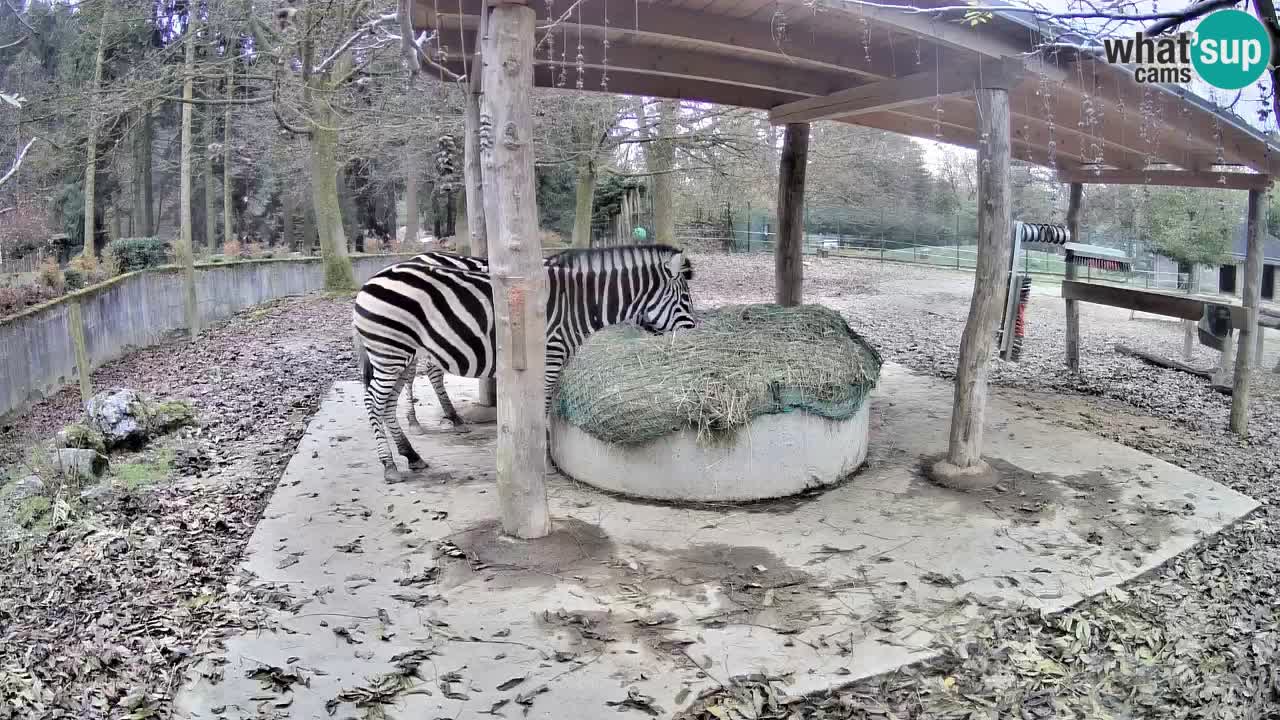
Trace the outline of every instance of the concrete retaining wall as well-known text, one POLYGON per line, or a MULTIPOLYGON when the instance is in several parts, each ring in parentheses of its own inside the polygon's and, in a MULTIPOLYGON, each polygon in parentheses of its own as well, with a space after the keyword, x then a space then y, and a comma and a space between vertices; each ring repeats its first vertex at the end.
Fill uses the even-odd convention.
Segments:
MULTIPOLYGON (((0 416, 4 416, 80 380, 76 341, 82 338, 85 363, 90 371, 135 349, 152 345, 186 328, 181 272, 175 267, 166 267, 126 274, 0 320, 0 416)), ((282 297, 320 291, 324 286, 323 266, 318 258, 294 258, 197 265, 196 279, 200 321, 202 328, 248 307, 282 297)), ((352 261, 357 282, 363 282, 380 269, 409 255, 353 256, 352 261)))

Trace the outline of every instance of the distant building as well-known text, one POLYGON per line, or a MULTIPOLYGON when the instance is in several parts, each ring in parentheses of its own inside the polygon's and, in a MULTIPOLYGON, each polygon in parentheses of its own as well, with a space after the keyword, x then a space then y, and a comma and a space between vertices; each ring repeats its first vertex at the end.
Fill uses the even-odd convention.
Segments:
MULTIPOLYGON (((1245 222, 1240 222, 1233 231, 1232 242, 1225 262, 1217 266, 1202 266, 1199 271, 1196 292, 1240 295, 1243 289, 1243 276, 1247 253, 1247 227, 1245 222)), ((1263 271, 1261 296, 1264 301, 1275 301, 1276 271, 1280 264, 1280 238, 1266 232, 1263 239, 1263 271)), ((1180 263, 1162 255, 1155 255, 1155 286, 1162 287, 1185 289, 1186 277, 1190 272, 1190 264, 1180 263)))

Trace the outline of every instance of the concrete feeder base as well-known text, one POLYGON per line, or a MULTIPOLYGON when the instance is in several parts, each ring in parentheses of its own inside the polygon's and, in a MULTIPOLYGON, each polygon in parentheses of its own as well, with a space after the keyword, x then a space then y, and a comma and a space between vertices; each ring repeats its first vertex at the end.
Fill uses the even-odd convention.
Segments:
POLYGON ((729 439, 699 443, 694 429, 683 430, 635 447, 604 442, 557 416, 551 421, 551 454, 558 468, 568 476, 600 489, 646 499, 686 501, 750 501, 781 497, 836 484, 857 469, 867 458, 869 434, 869 402, 850 419, 832 420, 803 412, 758 416, 729 439))

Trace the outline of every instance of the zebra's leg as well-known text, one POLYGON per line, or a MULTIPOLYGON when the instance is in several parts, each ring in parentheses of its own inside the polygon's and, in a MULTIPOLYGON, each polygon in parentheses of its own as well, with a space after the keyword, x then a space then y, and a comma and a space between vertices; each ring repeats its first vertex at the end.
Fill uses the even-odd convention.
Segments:
POLYGON ((455 409, 447 392, 444 382, 444 372, 441 366, 428 359, 426 373, 431 383, 445 418, 449 420, 455 432, 465 432, 469 430, 465 422, 455 409))
MULTIPOLYGON (((408 461, 410 470, 420 470, 425 469, 429 466, 414 449, 400 427, 397 415, 395 402, 387 404, 382 410, 382 420, 388 429, 397 449, 408 461)), ((396 384, 391 397, 395 398, 399 396, 406 379, 411 373, 401 372, 396 379, 396 384)), ((412 364, 408 367, 412 369, 412 364)))
POLYGON ((414 380, 416 375, 417 365, 417 358, 411 359, 404 372, 403 380, 405 384, 405 392, 408 404, 407 419, 409 427, 414 431, 419 433, 423 432, 416 414, 416 398, 414 394, 414 380))
POLYGON ((374 434, 380 461, 384 468, 384 479, 388 482, 398 482, 403 478, 396 466, 392 449, 387 438, 385 420, 388 414, 394 419, 397 399, 403 375, 403 360, 397 361, 387 358, 381 358, 377 363, 369 356, 361 361, 365 364, 362 371, 365 381, 365 405, 374 434))

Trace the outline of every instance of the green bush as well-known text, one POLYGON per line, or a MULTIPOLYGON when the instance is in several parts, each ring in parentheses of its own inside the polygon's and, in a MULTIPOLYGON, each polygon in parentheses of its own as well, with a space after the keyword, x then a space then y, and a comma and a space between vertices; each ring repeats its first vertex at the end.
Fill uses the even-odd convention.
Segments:
POLYGON ((65 289, 68 291, 73 291, 81 289, 88 284, 87 277, 84 272, 76 268, 68 267, 64 272, 65 289))
POLYGON ((107 244, 105 251, 121 273, 134 271, 163 265, 169 262, 169 247, 168 242, 152 237, 144 238, 123 238, 107 244))

